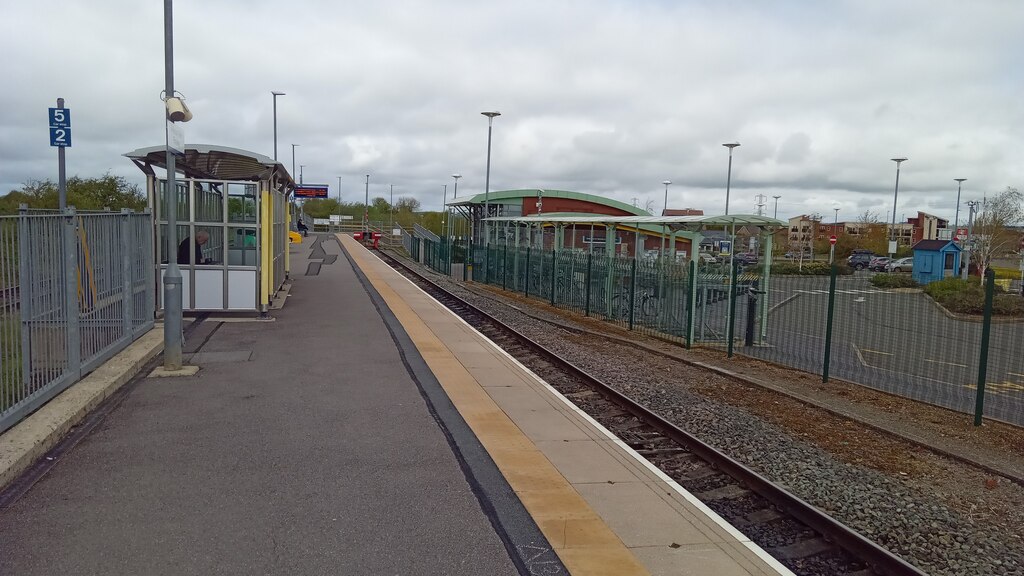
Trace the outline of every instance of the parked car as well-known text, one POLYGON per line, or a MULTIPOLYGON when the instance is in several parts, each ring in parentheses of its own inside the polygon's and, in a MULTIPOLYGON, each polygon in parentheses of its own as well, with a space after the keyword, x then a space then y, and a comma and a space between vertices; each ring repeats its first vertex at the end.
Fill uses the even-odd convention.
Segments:
POLYGON ((876 256, 871 259, 868 265, 868 270, 873 271, 879 272, 883 272, 886 270, 886 266, 891 260, 891 258, 886 256, 876 256))
POLYGON ((890 262, 886 266, 886 270, 889 272, 911 272, 913 268, 913 257, 906 257, 904 258, 900 258, 890 262))
POLYGON ((759 258, 756 253, 740 253, 742 254, 737 254, 733 257, 735 261, 745 266, 754 265, 758 264, 759 258))
POLYGON ((711 254, 701 252, 703 253, 699 253, 699 262, 702 264, 715 264, 719 262, 718 258, 711 254))
POLYGON ((855 270, 862 270, 868 268, 871 260, 875 255, 871 252, 856 250, 847 258, 847 264, 855 270))

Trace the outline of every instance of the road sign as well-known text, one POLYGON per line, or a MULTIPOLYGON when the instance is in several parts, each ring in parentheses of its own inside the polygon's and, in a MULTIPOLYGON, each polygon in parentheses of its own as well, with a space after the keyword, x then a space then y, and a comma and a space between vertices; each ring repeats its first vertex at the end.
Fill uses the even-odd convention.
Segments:
POLYGON ((49 113, 49 126, 52 128, 71 128, 71 114, 70 109, 64 108, 51 108, 48 109, 49 113))
POLYGON ((62 102, 60 102, 61 107, 53 108, 49 108, 49 122, 50 144, 53 147, 71 147, 71 120, 70 109, 62 108, 62 102))
POLYGON ((967 238, 968 232, 967 228, 957 228, 956 233, 955 240, 959 241, 963 241, 967 238))
POLYGON ((50 145, 54 147, 71 147, 71 128, 55 128, 51 127, 49 130, 50 134, 50 145))
POLYGON ((837 236, 835 235, 831 235, 829 239, 830 244, 834 246, 836 244, 837 240, 837 236))

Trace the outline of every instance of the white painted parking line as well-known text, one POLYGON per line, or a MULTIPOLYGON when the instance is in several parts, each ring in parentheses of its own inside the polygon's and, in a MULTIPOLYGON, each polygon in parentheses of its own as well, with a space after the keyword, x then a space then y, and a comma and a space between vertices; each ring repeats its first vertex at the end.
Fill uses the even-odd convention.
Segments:
MULTIPOLYGON (((836 294, 887 294, 887 291, 877 290, 859 290, 855 289, 845 290, 836 289, 836 294)), ((798 289, 793 291, 795 292, 809 294, 828 294, 829 290, 808 290, 798 289)))
POLYGON ((927 362, 946 365, 961 367, 965 368, 969 366, 963 364, 943 361, 930 359, 925 358, 924 361, 927 362))

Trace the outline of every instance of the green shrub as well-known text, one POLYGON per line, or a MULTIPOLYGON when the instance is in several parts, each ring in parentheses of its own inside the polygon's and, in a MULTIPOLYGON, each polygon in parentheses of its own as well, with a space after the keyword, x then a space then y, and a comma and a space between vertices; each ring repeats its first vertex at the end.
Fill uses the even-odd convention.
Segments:
POLYGON ((871 277, 870 281, 872 285, 881 288, 914 288, 920 285, 908 274, 887 274, 879 273, 871 277))
MULTIPOLYGON (((984 288, 976 277, 967 280, 951 277, 925 285, 924 291, 936 301, 951 311, 964 314, 983 314, 985 295, 984 288)), ((1024 316, 1024 299, 1016 295, 1005 294, 997 285, 993 301, 993 314, 1007 316, 1024 316)))
MULTIPOLYGON (((817 261, 813 262, 805 262, 802 267, 796 262, 773 262, 771 270, 772 275, 796 275, 809 276, 830 275, 831 271, 830 265, 826 262, 817 261)), ((848 275, 854 272, 845 262, 836 262, 837 274, 842 275, 848 275)))
POLYGON ((1018 316, 1024 316, 1024 298, 1018 295, 1000 294, 995 294, 993 302, 993 315, 1018 316))

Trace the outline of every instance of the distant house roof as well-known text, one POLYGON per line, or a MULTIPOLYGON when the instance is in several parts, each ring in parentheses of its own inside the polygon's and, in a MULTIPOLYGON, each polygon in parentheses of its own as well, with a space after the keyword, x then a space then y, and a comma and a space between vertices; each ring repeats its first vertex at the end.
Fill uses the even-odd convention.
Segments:
POLYGON ((688 208, 683 209, 666 209, 662 211, 662 216, 697 216, 704 215, 704 211, 700 209, 688 208))
POLYGON ((940 251, 948 245, 952 244, 956 250, 960 250, 959 246, 958 246, 950 240, 922 240, 913 245, 912 250, 940 251))

